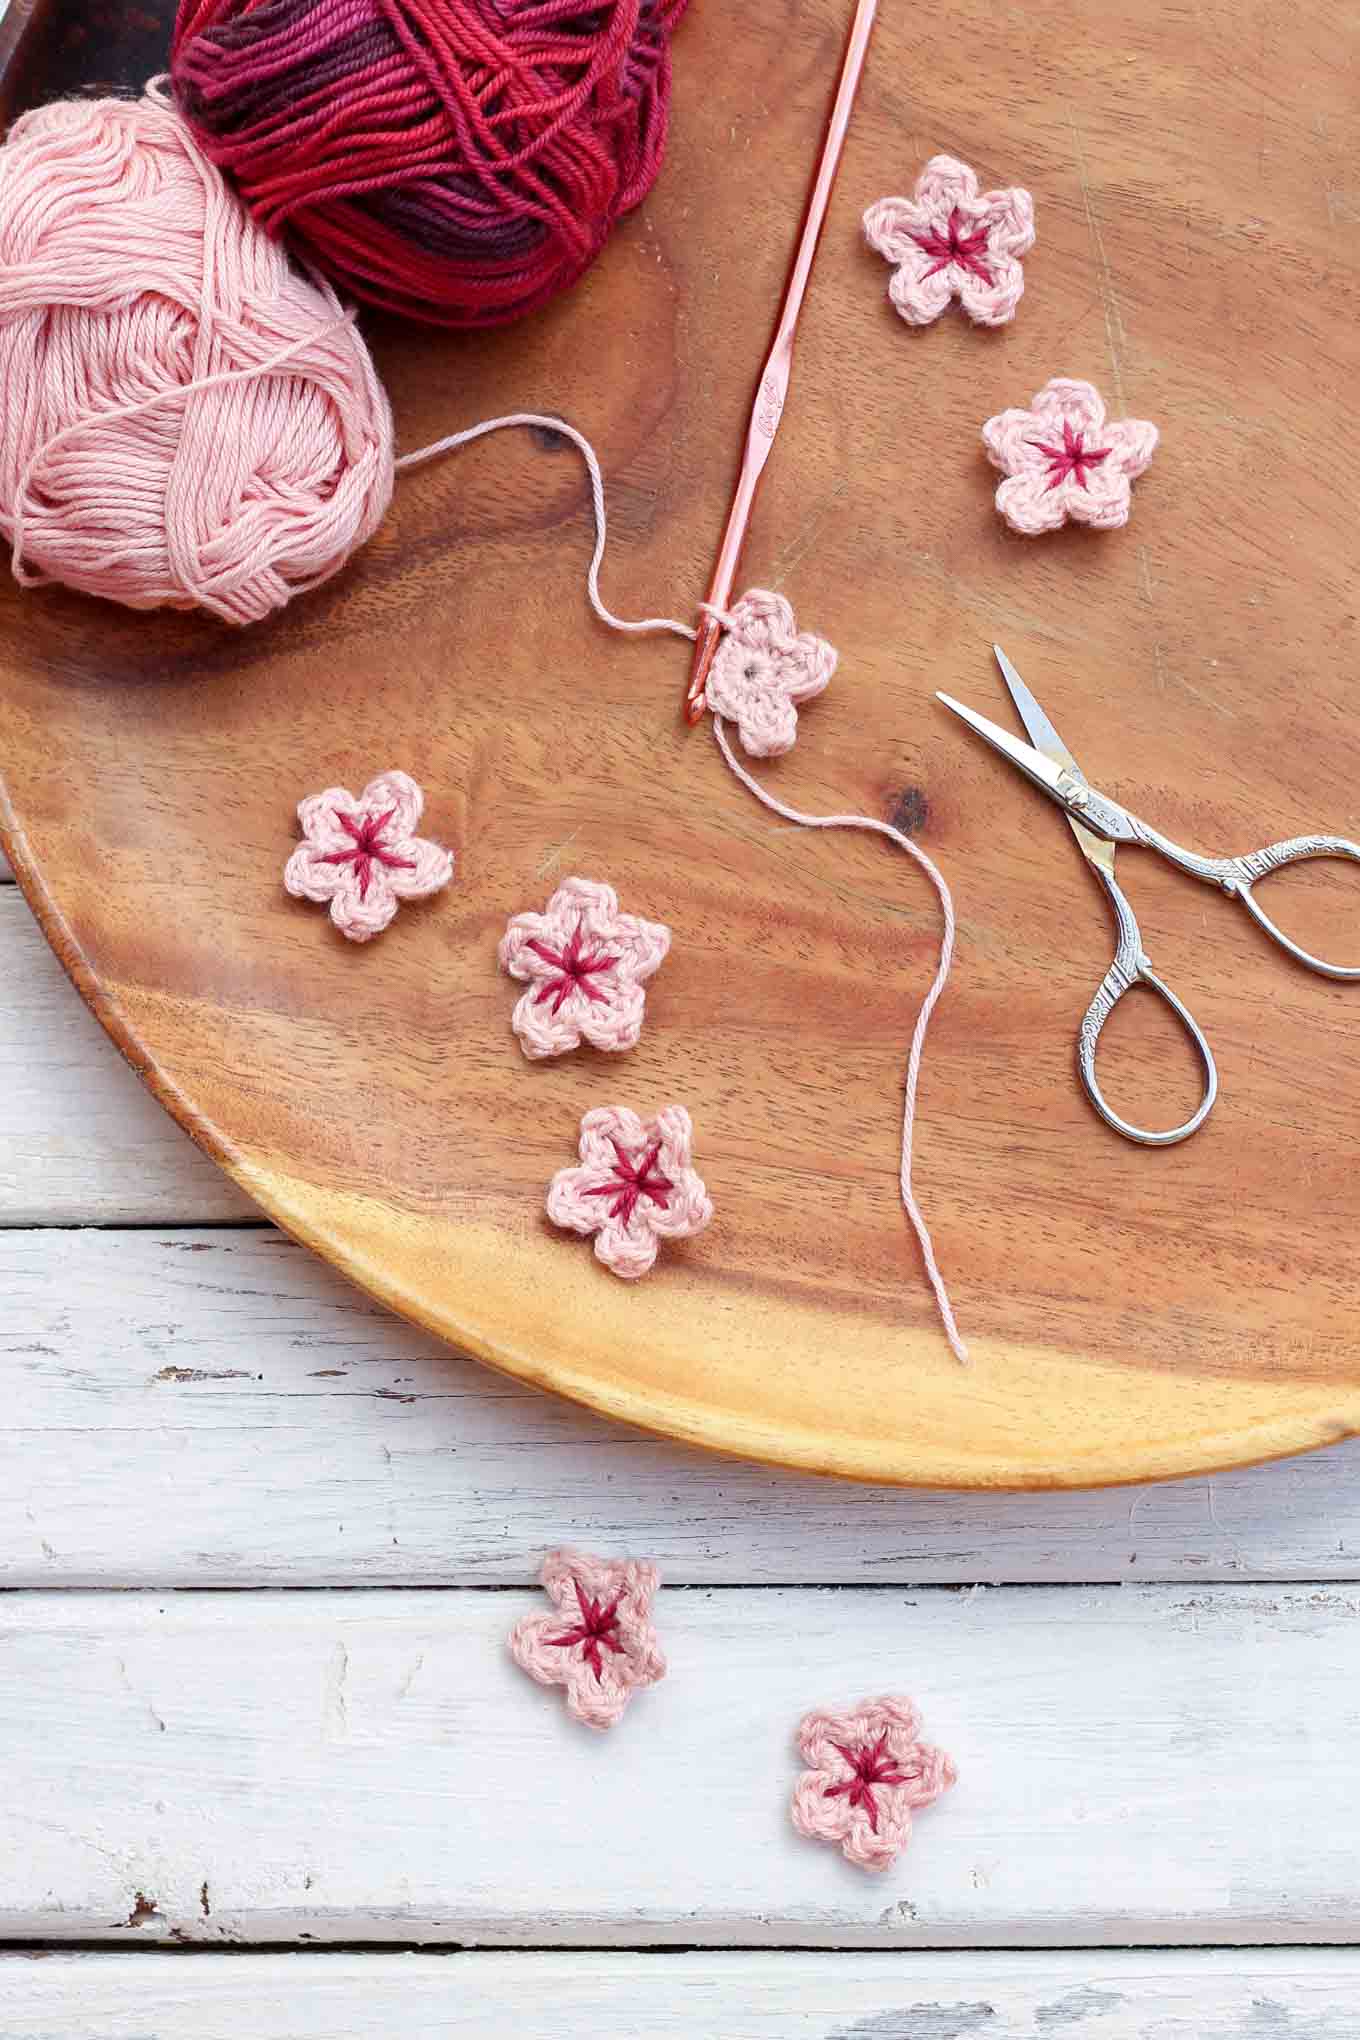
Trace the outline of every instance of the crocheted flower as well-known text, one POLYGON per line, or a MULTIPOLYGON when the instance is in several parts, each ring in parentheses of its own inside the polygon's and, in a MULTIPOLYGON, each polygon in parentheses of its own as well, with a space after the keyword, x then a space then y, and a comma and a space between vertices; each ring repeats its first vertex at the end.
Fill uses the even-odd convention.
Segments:
POLYGON ((547 1192, 547 1212, 553 1223, 586 1236, 594 1234, 596 1257, 618 1276, 631 1280, 649 1272, 656 1258, 659 1240, 688 1238, 702 1231, 712 1219, 714 1209, 703 1182, 691 1165, 692 1123, 685 1108, 671 1104, 645 1124, 629 1108, 612 1106, 591 1109, 581 1120, 579 1145, 580 1165, 557 1171, 547 1192))
POLYGON ((755 588, 743 595, 724 619, 725 630, 711 664, 705 687, 705 702, 710 711, 735 722, 740 742, 750 756, 779 756, 792 748, 797 734, 797 707, 824 691, 834 674, 838 654, 828 642, 810 633, 797 631, 792 607, 783 596, 755 588))
POLYGON ((300 801, 297 812, 305 840, 294 850, 285 867, 284 884, 290 895, 329 905, 334 927, 353 941, 367 941, 387 927, 401 902, 430 895, 448 883, 455 867, 451 852, 413 834, 425 804, 421 789, 408 774, 393 769, 372 779, 358 798, 343 788, 331 788, 300 801))
POLYGON ((887 1870, 909 1843, 913 1812, 931 1804, 956 1781, 956 1770, 946 1754, 919 1740, 920 1718, 910 1699, 887 1696, 861 1702, 859 1709, 845 1714, 817 1711, 805 1715, 798 1732, 799 1750, 809 1769, 797 1780, 790 1809, 795 1829, 808 1838, 838 1844, 849 1861, 867 1870, 887 1870))
POLYGON ((626 1050, 638 1043, 645 1005, 644 981, 653 975, 668 953, 672 935, 669 927, 620 913, 616 892, 606 884, 575 877, 563 881, 541 914, 526 911, 511 917, 498 951, 501 968, 530 986, 516 1004, 511 1022, 526 1057, 552 1057, 576 1048, 582 1040, 604 1051, 626 1050))
POLYGON ((541 1571, 541 1582, 555 1606, 552 1614, 522 1618, 510 1634, 509 1647, 515 1662, 539 1684, 565 1686, 567 1710, 580 1722, 603 1731, 619 1721, 635 1689, 662 1679, 667 1665, 649 1616, 660 1578, 656 1566, 644 1561, 609 1562, 569 1548, 548 1553, 541 1571))
POLYGON ((1017 186, 979 194, 976 174, 970 167, 946 154, 932 157, 916 182, 913 198, 885 197, 866 210, 863 225, 869 244, 897 266, 889 284, 889 299, 907 322, 920 327, 937 319, 955 295, 974 322, 996 327, 1012 319, 1025 287, 1021 259, 1034 246, 1033 202, 1029 192, 1017 186))
POLYGON ((1030 410, 1011 408, 989 419, 981 430, 990 460, 1006 476, 996 490, 996 507, 1014 529, 1028 536, 1057 529, 1069 518, 1106 530, 1126 524, 1131 510, 1131 481, 1147 469, 1159 440, 1157 427, 1139 419, 1108 423, 1104 403, 1096 389, 1085 380, 1057 377, 1034 396, 1030 410))

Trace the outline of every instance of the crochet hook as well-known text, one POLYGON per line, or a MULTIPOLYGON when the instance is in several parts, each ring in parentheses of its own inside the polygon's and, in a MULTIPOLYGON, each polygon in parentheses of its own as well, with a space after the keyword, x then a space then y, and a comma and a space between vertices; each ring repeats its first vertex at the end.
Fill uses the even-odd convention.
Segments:
POLYGON ((704 713, 704 686, 722 629, 715 612, 723 612, 729 599, 757 486, 778 429, 788 389, 795 332, 839 162, 877 8, 877 0, 858 0, 820 158, 810 189, 805 215, 771 348, 760 374, 749 422, 743 458, 700 625, 684 705, 686 722, 696 724, 704 713))

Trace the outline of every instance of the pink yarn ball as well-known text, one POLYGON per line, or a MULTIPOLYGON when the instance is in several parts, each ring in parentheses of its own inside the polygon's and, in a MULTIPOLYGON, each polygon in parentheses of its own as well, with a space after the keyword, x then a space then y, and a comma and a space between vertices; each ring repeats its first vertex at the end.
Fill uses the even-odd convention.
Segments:
POLYGON ((391 411, 362 338, 329 287, 304 278, 232 195, 155 85, 141 101, 59 101, 18 119, 0 153, 0 515, 21 583, 57 582, 140 609, 201 607, 237 625, 258 620, 338 571, 379 524, 392 494, 393 449, 391 411))

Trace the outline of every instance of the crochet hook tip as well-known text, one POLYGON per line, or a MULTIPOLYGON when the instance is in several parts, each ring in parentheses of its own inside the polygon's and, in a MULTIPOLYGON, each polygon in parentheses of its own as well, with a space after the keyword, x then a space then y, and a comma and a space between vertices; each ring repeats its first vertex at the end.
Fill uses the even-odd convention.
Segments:
POLYGON ((713 615, 704 616, 697 636, 694 656, 684 702, 684 719, 688 726, 695 726, 702 718, 706 709, 705 692, 707 678, 721 633, 719 625, 713 615))

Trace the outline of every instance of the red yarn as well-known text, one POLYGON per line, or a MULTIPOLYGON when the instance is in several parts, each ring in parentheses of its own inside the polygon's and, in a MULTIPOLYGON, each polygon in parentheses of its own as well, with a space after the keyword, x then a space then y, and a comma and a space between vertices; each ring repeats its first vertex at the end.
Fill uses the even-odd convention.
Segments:
POLYGON ((205 152, 233 178, 261 225, 286 236, 328 277, 364 299, 404 314, 459 327, 497 325, 537 308, 577 280, 601 248, 614 222, 646 196, 663 160, 670 90, 669 37, 688 0, 408 0, 180 0, 171 64, 175 93, 205 152))

